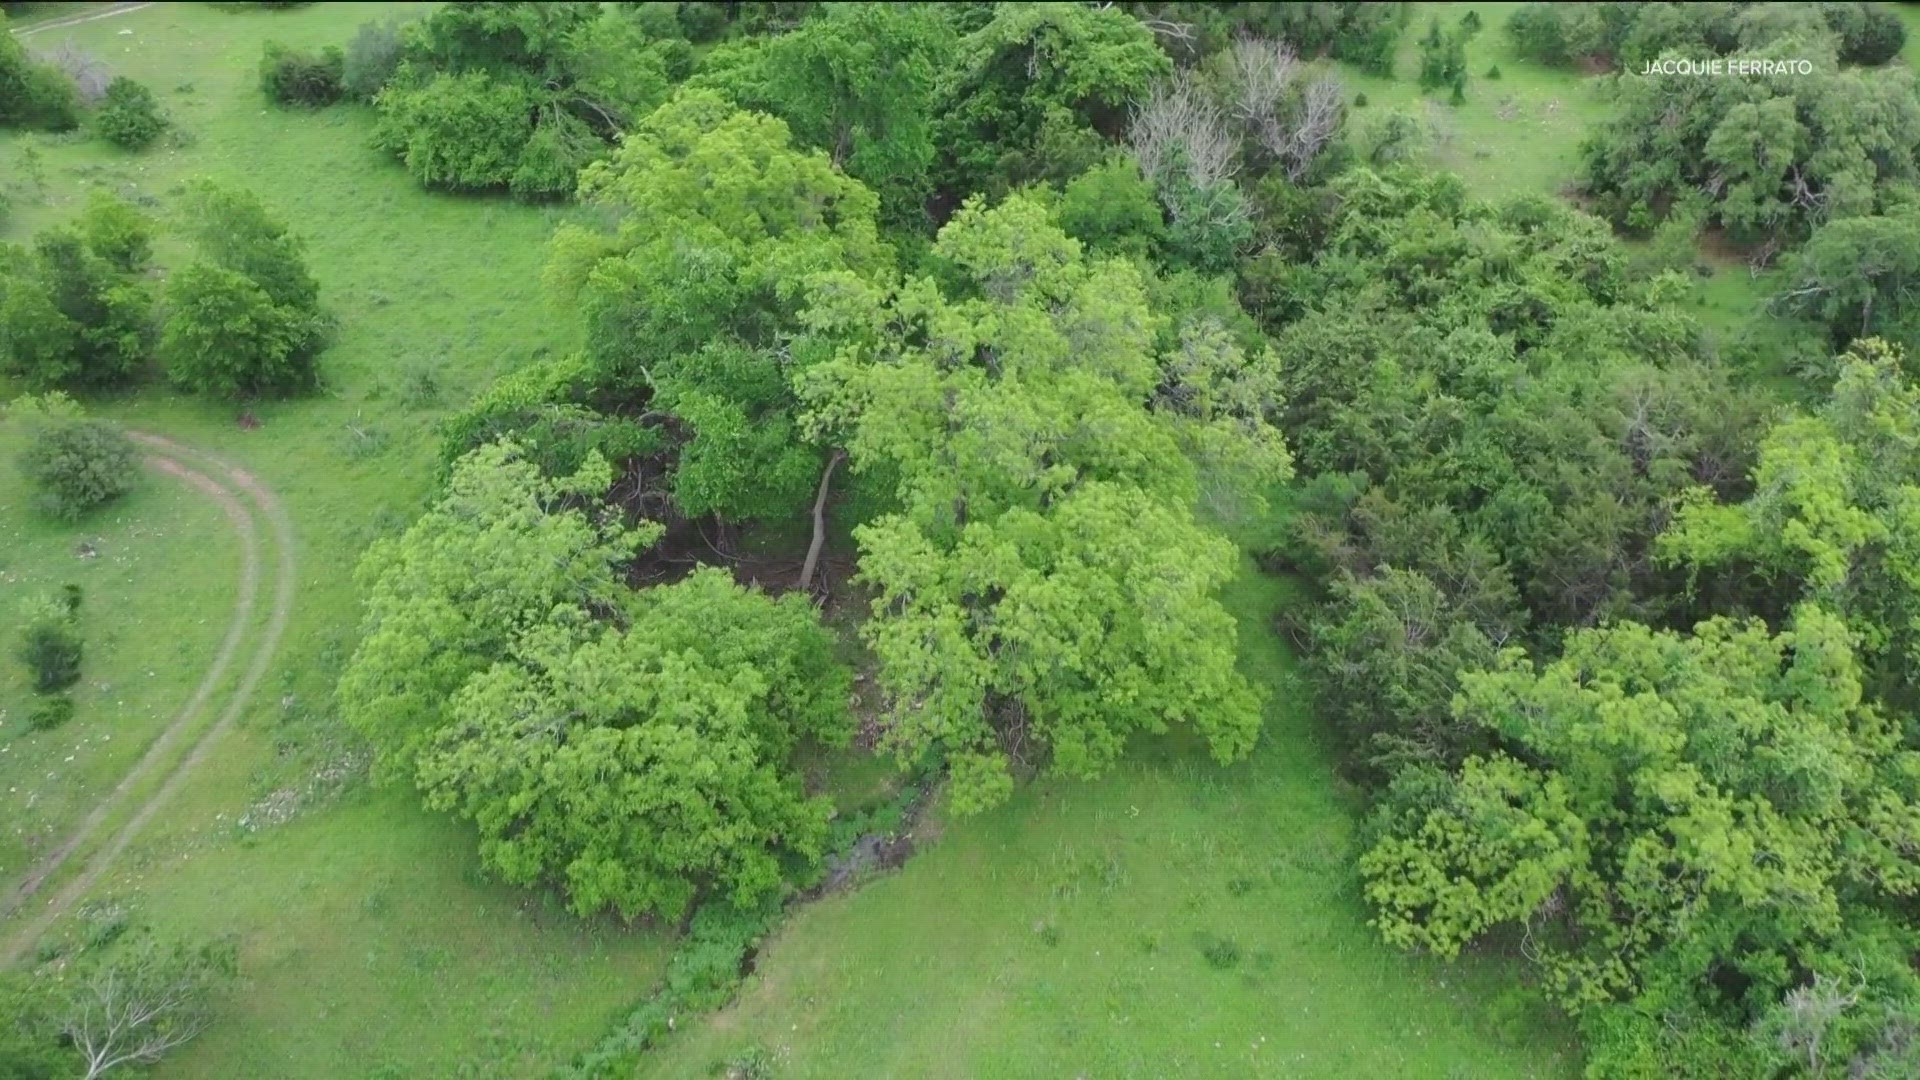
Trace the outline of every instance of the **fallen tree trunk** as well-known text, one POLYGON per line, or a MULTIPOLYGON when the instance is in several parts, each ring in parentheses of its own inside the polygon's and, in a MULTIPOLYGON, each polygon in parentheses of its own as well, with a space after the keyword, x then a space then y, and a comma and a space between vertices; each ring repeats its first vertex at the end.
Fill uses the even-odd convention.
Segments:
POLYGON ((824 469, 813 508, 813 531, 810 543, 796 586, 802 590, 810 590, 817 563, 824 547, 826 530, 825 506, 829 495, 831 478, 837 466, 845 457, 844 450, 835 450, 824 469))

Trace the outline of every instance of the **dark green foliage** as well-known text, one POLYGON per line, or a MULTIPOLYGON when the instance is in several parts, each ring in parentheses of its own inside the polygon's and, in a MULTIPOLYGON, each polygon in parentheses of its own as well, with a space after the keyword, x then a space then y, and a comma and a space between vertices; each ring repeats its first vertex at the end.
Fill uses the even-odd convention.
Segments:
POLYGON ((1166 236, 1165 220, 1152 185, 1142 175, 1138 163, 1128 155, 1116 155, 1068 183, 1056 213, 1064 231, 1097 252, 1137 257, 1151 257, 1166 236))
POLYGON ((33 598, 21 608, 15 656, 27 670, 35 690, 44 693, 64 690, 80 680, 83 642, 75 619, 63 604, 51 598, 33 598))
POLYGON ((1881 71, 1836 70, 1830 43, 1788 40, 1740 58, 1779 59, 1813 58, 1813 73, 1782 78, 1623 78, 1615 84, 1614 114, 1583 145, 1585 184, 1606 216, 1632 229, 1648 229, 1671 204, 1695 190, 1711 191, 1710 218, 1739 237, 1801 240, 1818 220, 1872 214, 1886 184, 1919 178, 1920 108, 1911 74, 1898 68, 1881 71))
POLYGON ((631 126, 664 99, 669 89, 670 44, 649 39, 642 21, 625 8, 586 3, 515 3, 453 4, 437 9, 403 35, 402 61, 375 98, 380 114, 375 144, 396 154, 419 180, 431 187, 472 191, 507 191, 529 201, 571 196, 580 167, 604 155, 617 132, 631 126))
POLYGON ((42 512, 63 521, 77 520, 84 512, 115 499, 130 490, 137 474, 135 454, 131 442, 114 425, 94 419, 50 418, 33 422, 29 441, 20 458, 19 467, 34 489, 35 499, 42 512))
POLYGON ((1420 43, 1420 67, 1418 79, 1421 88, 1430 90, 1445 86, 1452 86, 1457 97, 1461 91, 1461 82, 1465 75, 1465 46, 1466 34, 1459 28, 1448 29, 1443 27, 1438 17, 1434 17, 1420 43))
POLYGON ((146 270, 152 251, 153 222, 133 206, 102 189, 96 188, 89 195, 77 223, 87 249, 117 270, 127 274, 136 274, 146 270))
MULTIPOLYGON (((73 717, 75 706, 71 697, 63 693, 46 693, 35 701, 27 717, 27 723, 30 730, 49 730, 61 726, 73 717)), ((0 1071, 0 1076, 8 1075, 0 1071)))
POLYGON ((1018 3, 994 6, 991 22, 959 40, 937 91, 933 143, 940 150, 939 185, 954 204, 971 193, 999 194, 1030 179, 1068 180, 1105 156, 1100 137, 1114 138, 1124 128, 1129 102, 1142 96, 1154 81, 1170 73, 1171 63, 1139 21, 1116 8, 1096 9, 1079 5, 1018 3))
POLYGON ((1827 24, 1841 39, 1840 57, 1847 62, 1868 65, 1884 64, 1900 54, 1906 42, 1905 22, 1884 3, 1861 2, 1857 3, 1823 3, 1819 5, 1827 24))
POLYGON ((1815 229, 1809 241, 1786 261, 1784 282, 1773 301, 1775 309, 1816 322, 1827 330, 1834 348, 1843 349, 1857 337, 1881 337, 1907 346, 1909 355, 1920 349, 1920 207, 1904 206, 1889 214, 1833 220, 1815 229))
POLYGON ((404 53, 404 23, 397 19, 361 23, 345 50, 341 65, 340 82, 343 93, 354 100, 371 102, 392 78, 400 66, 404 53))
POLYGON ((1496 81, 1502 78, 1502 73, 1500 68, 1497 64, 1490 67, 1484 74, 1484 78, 1492 81, 1496 81))
POLYGON ((58 1018, 45 981, 23 972, 0 973, 0 1080, 66 1080, 82 1071, 75 1056, 59 1034, 58 1018))
POLYGON ((1692 58, 1768 48, 1786 42, 1814 43, 1817 38, 1847 63, 1879 65, 1897 56, 1905 44, 1905 27, 1897 14, 1881 3, 1623 3, 1562 4, 1537 2, 1521 5, 1509 18, 1506 29, 1518 55, 1554 64, 1587 57, 1607 58, 1618 69, 1633 73, 1665 51, 1692 58))
POLYGON ((152 144, 167 130, 169 123, 151 90, 144 85, 124 76, 113 78, 107 89, 104 99, 91 118, 94 128, 106 141, 126 149, 142 149, 152 144))
POLYGON ((168 278, 165 295, 166 316, 158 349, 170 380, 183 389, 227 398, 269 390, 290 390, 310 387, 314 381, 308 319, 297 311, 274 303, 266 291, 242 274, 210 263, 194 262, 168 278))
POLYGON ((1364 92, 1360 92, 1355 97, 1352 105, 1356 108, 1361 108, 1366 107, 1369 103, 1368 97, 1364 92))
POLYGON ((0 127, 16 127, 63 131, 74 129, 80 122, 80 103, 75 85, 67 75, 50 65, 32 60, 19 39, 6 30, 4 17, 0 17, 0 127))
POLYGON ((95 199, 80 218, 81 232, 59 226, 37 235, 31 252, 0 248, 0 370, 35 388, 113 385, 131 378, 149 353, 151 298, 144 281, 131 272, 147 246, 143 223, 122 205, 95 199))
MULTIPOLYGON (((294 49, 276 42, 267 42, 260 65, 260 87, 269 100, 280 105, 315 108, 331 105, 344 95, 345 54, 340 48, 330 46, 315 50, 294 49)), ((362 26, 363 33, 373 23, 362 26)))
MULTIPOLYGON (((274 304, 315 324, 319 317, 319 286, 305 264, 304 242, 251 193, 203 182, 191 187, 184 202, 186 232, 201 256, 213 264, 243 276, 261 288, 274 304)), ((316 325, 309 328, 311 334, 319 333, 316 325)))

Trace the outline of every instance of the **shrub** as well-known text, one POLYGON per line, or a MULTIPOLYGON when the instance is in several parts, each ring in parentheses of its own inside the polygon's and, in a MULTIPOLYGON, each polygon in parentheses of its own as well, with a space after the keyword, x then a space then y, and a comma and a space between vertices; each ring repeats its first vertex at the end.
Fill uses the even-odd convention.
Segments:
POLYGON ((166 287, 166 310, 159 351, 170 379, 185 390, 231 397, 264 390, 300 388, 313 383, 311 320, 293 308, 276 304, 261 286, 239 272, 199 261, 172 276, 166 287))
POLYGON ((1360 91, 1355 98, 1353 104, 1354 108, 1362 108, 1369 105, 1369 99, 1366 93, 1360 91))
POLYGON ((49 597, 36 597, 28 600, 21 609, 21 631, 15 655, 27 668, 36 690, 45 693, 65 689, 79 680, 83 648, 77 625, 62 603, 49 597))
POLYGON ((93 117, 93 124, 100 136, 114 145, 137 151, 150 145, 168 128, 169 124, 151 90, 144 85, 121 75, 109 84, 102 105, 93 117))
POLYGON ((21 43, 0 25, 0 125, 59 131, 70 130, 78 125, 80 117, 78 91, 72 79, 54 67, 30 58, 21 43))
POLYGON ((403 23, 395 18, 382 21, 362 23, 345 50, 341 75, 341 84, 345 94, 355 100, 370 102, 391 79, 399 66, 404 51, 403 23))
POLYGON ((1063 230, 1096 251, 1145 256, 1150 254, 1165 236, 1163 215, 1152 185, 1144 178, 1136 161, 1125 155, 1117 155, 1067 184, 1057 214, 1063 230))
POLYGON ((131 488, 135 472, 135 454, 131 442, 111 424, 74 415, 56 416, 41 414, 31 417, 29 441, 17 462, 22 473, 33 488, 35 503, 49 516, 71 522, 90 509, 119 497, 131 488))
POLYGON ((150 300, 144 284, 90 250, 85 240, 72 228, 55 228, 38 235, 31 253, 12 248, 6 255, 7 271, 0 283, 0 370, 33 387, 113 384, 133 374, 148 351, 150 300))
POLYGON ((1486 72, 1484 77, 1489 80, 1498 80, 1502 78, 1502 73, 1500 68, 1497 64, 1490 67, 1486 72))
POLYGON ((153 224, 149 218, 124 201, 97 187, 89 195, 87 204, 77 222, 86 246, 92 253, 123 273, 137 273, 145 269, 151 257, 153 224))
POLYGON ((58 727, 70 720, 74 712, 74 705, 71 697, 65 694, 54 694, 43 697, 35 703, 27 718, 28 727, 32 730, 46 730, 58 727))
POLYGON ((311 108, 323 107, 337 102, 344 94, 345 55, 341 49, 329 46, 317 51, 293 49, 276 42, 269 42, 265 45, 260 68, 260 86, 269 100, 281 105, 311 108))

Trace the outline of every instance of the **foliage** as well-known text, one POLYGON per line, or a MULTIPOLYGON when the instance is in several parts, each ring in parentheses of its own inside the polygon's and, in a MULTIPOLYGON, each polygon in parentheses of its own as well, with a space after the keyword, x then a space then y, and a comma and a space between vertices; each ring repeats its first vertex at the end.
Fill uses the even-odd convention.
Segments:
POLYGON ((127 274, 136 274, 144 271, 150 263, 152 251, 153 221, 128 203, 97 187, 90 192, 76 223, 87 249, 117 270, 127 274))
MULTIPOLYGON (((1397 781, 1377 815, 1378 840, 1360 862, 1386 938, 1450 955, 1496 926, 1526 927, 1550 990, 1596 1032, 1596 1064, 1616 1076, 1630 1054, 1647 1066, 1741 1071, 1758 1058, 1744 1031, 1771 1034, 1773 1009, 1832 978, 1856 977, 1858 999, 1899 1008, 1920 986, 1905 957, 1913 934, 1876 931, 1881 909, 1920 889, 1907 852, 1920 834, 1920 758, 1903 744, 1898 725, 1866 700, 1847 625, 1830 611, 1808 603, 1777 636, 1758 623, 1714 618, 1681 635, 1629 623, 1570 635, 1562 658, 1537 666, 1512 649, 1490 670, 1464 675, 1454 711, 1510 748, 1468 760, 1457 774, 1415 769, 1397 781), (1664 1012, 1688 1038, 1621 1037, 1621 1029, 1664 1012)), ((1871 1039, 1829 1048, 1838 1061, 1871 1039)))
POLYGON ((330 46, 316 50, 301 50, 270 41, 265 45, 260 66, 260 86, 267 99, 279 105, 316 108, 333 104, 345 94, 345 75, 346 55, 340 48, 330 46))
POLYGON ((785 861, 818 859, 826 832, 827 802, 807 797, 785 763, 801 738, 845 741, 847 678, 806 600, 797 594, 778 602, 736 586, 724 571, 710 569, 635 595, 625 629, 594 634, 575 625, 531 629, 515 650, 515 662, 498 664, 468 680, 452 700, 450 722, 420 755, 419 780, 430 805, 472 818, 480 828, 482 860, 515 884, 556 881, 582 916, 604 909, 677 921, 699 897, 712 893, 745 907, 779 891, 785 861))
POLYGON ((0 973, 0 1076, 8 1080, 63 1080, 74 1075, 78 1065, 70 1049, 62 1045, 52 1003, 41 979, 22 973, 0 973))
POLYGON ((823 455, 799 440, 781 335, 792 331, 806 275, 838 268, 870 273, 889 260, 876 232, 877 199, 865 187, 835 170, 824 152, 793 149, 782 120, 739 110, 711 91, 688 90, 645 119, 611 160, 591 167, 582 177, 582 196, 616 220, 612 234, 564 225, 555 238, 549 281, 586 315, 590 355, 599 387, 639 390, 650 409, 678 418, 684 434, 673 479, 673 496, 683 513, 741 519, 789 513, 809 501, 823 455))
POLYGON ((1771 614, 1797 597, 1825 605, 1843 614, 1877 677, 1876 687, 1890 687, 1903 702, 1920 686, 1920 556, 1914 526, 1920 517, 1920 392, 1902 370, 1900 353, 1877 339, 1862 339, 1841 362, 1838 379, 1825 406, 1815 415, 1783 418, 1766 433, 1752 477, 1752 496, 1738 503, 1718 502, 1699 490, 1690 492, 1660 544, 1661 557, 1709 574, 1709 586, 1750 609, 1771 614))
POLYGON ((80 119, 78 93, 73 80, 57 67, 32 59, 17 37, 6 31, 4 16, 0 16, 0 126, 63 131, 77 127, 80 119))
POLYGON ((1081 174, 1066 185, 1057 212, 1062 230, 1095 253, 1139 258, 1152 256, 1166 236, 1165 220, 1152 185, 1145 178, 1136 159, 1116 153, 1101 164, 1081 174))
POLYGON ((158 139, 170 125, 151 90, 143 84, 119 75, 108 84, 103 100, 92 116, 92 124, 100 136, 116 146, 132 150, 144 149, 158 139))
POLYGON ((1191 723, 1224 762, 1245 755, 1259 732, 1259 699, 1234 668, 1233 623, 1212 596, 1233 570, 1232 546, 1197 526, 1187 508, 1196 493, 1195 471, 1180 450, 1185 443, 1231 442, 1236 466, 1268 483, 1287 475, 1287 452, 1266 424, 1263 396, 1238 380, 1250 366, 1228 341, 1213 362, 1187 369, 1155 355, 1156 330, 1137 271, 1121 262, 1089 264, 1037 203, 1019 196, 990 211, 972 201, 941 233, 934 249, 949 285, 921 277, 884 288, 840 272, 815 278, 802 389, 816 429, 848 448, 853 469, 893 477, 901 509, 855 531, 862 548, 861 576, 878 591, 863 634, 879 658, 889 707, 886 742, 905 758, 936 747, 949 758, 954 807, 978 811, 1007 797, 1015 761, 1030 757, 1065 775, 1094 776, 1110 768, 1132 733, 1191 723), (1160 409, 1141 407, 1164 381, 1171 384, 1160 409))
POLYGON ((67 689, 80 679, 83 643, 76 620, 68 607, 52 597, 32 597, 23 602, 19 610, 19 638, 15 646, 15 656, 28 672, 36 691, 47 693, 67 689))
POLYGON ((209 263, 196 262, 173 274, 167 281, 165 296, 166 313, 158 351, 171 380, 183 389, 227 398, 272 390, 290 390, 311 387, 315 379, 305 320, 296 312, 276 304, 263 288, 239 273, 209 263))
POLYGON ((342 93, 354 100, 372 102, 399 69, 404 53, 404 22, 392 17, 379 21, 368 21, 361 24, 346 47, 341 61, 340 80, 342 93))
MULTIPOLYGON (((935 77, 956 44, 952 27, 934 6, 861 3, 830 5, 789 32, 760 41, 743 53, 742 61, 696 79, 697 84, 719 90, 741 106, 785 119, 796 144, 827 152, 836 165, 879 195, 885 221, 910 228, 925 223, 924 203, 931 192, 929 174, 935 158, 933 131, 935 77)), ((719 67, 710 57, 707 69, 719 67)))
POLYGON ((1920 207, 1904 206, 1888 214, 1832 220, 1816 228, 1808 242, 1787 260, 1783 285, 1772 300, 1774 309, 1824 325, 1834 346, 1843 350, 1855 338, 1878 337, 1920 349, 1920 207))
POLYGON ((144 223, 124 207, 96 197, 83 212, 77 229, 56 226, 37 235, 31 252, 0 247, 0 369, 32 387, 112 385, 132 377, 149 352, 151 297, 133 269, 147 243, 144 223))
POLYGON ((1575 5, 1528 2, 1510 14, 1506 29, 1518 55, 1555 64, 1593 56, 1611 61, 1618 70, 1633 73, 1666 51, 1693 58, 1764 48, 1785 41, 1803 41, 1834 50, 1839 59, 1858 64, 1882 64, 1896 56, 1905 44, 1905 28, 1900 18, 1881 3, 1750 3, 1602 3, 1575 5))
POLYGON ((190 390, 224 396, 310 388, 318 380, 313 360, 323 344, 324 320, 318 305, 319 287, 305 264, 304 245, 250 193, 203 183, 190 188, 186 198, 186 231, 195 244, 201 259, 168 278, 159 353, 173 382, 190 390))
POLYGON ((511 444, 495 443, 479 448, 458 461, 434 506, 400 536, 375 542, 356 571, 366 605, 360 642, 342 675, 337 694, 343 716, 373 743, 386 774, 413 777, 416 757, 452 719, 451 701, 469 680, 510 656, 520 637, 534 629, 572 626, 587 629, 598 614, 619 611, 625 591, 615 567, 659 535, 658 525, 629 526, 588 508, 612 483, 611 471, 597 453, 590 454, 577 472, 548 479, 511 444))
POLYGON ((1465 42, 1469 35, 1464 27, 1443 28, 1436 16, 1430 21, 1428 30, 1420 40, 1420 66, 1418 81, 1423 90, 1445 87, 1459 88, 1466 77, 1465 42))
POLYGON ((380 114, 375 143, 400 157, 414 175, 429 187, 474 191, 509 190, 520 198, 534 200, 570 196, 580 167, 604 155, 610 140, 667 96, 669 51, 648 37, 637 20, 623 10, 590 3, 513 3, 444 6, 410 28, 404 39, 403 60, 374 99, 380 114))
POLYGON ((142 932, 119 943, 103 956, 89 957, 82 970, 68 975, 68 987, 58 1007, 59 1031, 80 1057, 88 1080, 125 1065, 152 1065, 172 1050, 199 1036, 212 1022, 220 1001, 235 975, 237 948, 230 940, 199 943, 160 940, 142 932))
POLYGON ((21 399, 8 411, 27 426, 28 441, 18 461, 22 473, 34 490, 34 501, 43 513, 62 521, 73 522, 89 510, 120 497, 131 488, 137 471, 132 443, 111 424, 85 418, 61 395, 55 394, 43 399, 21 399))
POLYGON ((1824 221, 1874 213, 1883 184, 1916 178, 1915 146, 1920 144, 1920 106, 1910 74, 1896 70, 1866 73, 1838 68, 1828 42, 1791 37, 1759 49, 1737 53, 1738 59, 1785 60, 1811 58, 1813 73, 1789 78, 1622 78, 1614 84, 1614 114, 1584 143, 1584 182, 1604 213, 1618 223, 1645 229, 1671 203, 1695 187, 1712 193, 1711 218, 1738 236, 1798 240, 1824 221))
POLYGON ((937 87, 933 144, 939 149, 938 186, 953 204, 972 193, 1000 194, 1031 179, 1066 180, 1104 156, 1097 141, 1117 135, 1125 123, 1128 102, 1142 95, 1155 80, 1171 74, 1171 63, 1141 22, 1119 9, 1044 3, 1013 3, 993 6, 991 21, 960 38, 937 87))

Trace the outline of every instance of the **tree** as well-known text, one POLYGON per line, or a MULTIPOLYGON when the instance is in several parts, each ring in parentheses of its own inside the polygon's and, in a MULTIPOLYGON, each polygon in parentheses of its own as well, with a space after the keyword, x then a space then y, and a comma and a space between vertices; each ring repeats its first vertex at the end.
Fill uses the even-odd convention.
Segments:
POLYGON ((57 393, 39 399, 21 398, 8 411, 27 427, 27 444, 18 461, 22 473, 33 488, 35 503, 48 515, 64 521, 76 521, 84 512, 121 496, 132 487, 135 474, 135 455, 132 443, 111 424, 85 418, 71 399, 57 393))
POLYGON ((151 260, 153 225, 152 220, 124 201, 103 189, 95 188, 90 193, 76 223, 88 250, 122 273, 131 275, 143 272, 151 260))
POLYGON ((137 150, 150 146, 170 126, 151 90, 144 85, 124 76, 113 78, 107 88, 102 103, 93 115, 92 122, 97 132, 109 142, 124 149, 137 150))
POLYGON ((420 781, 431 805, 473 818, 481 830, 483 859, 512 883, 558 882, 579 914, 612 908, 628 919, 645 914, 678 921, 705 894, 746 907, 778 891, 784 878, 783 861, 818 859, 825 838, 828 802, 806 796, 787 759, 801 738, 842 742, 850 733, 845 707, 849 681, 809 603, 798 594, 776 601, 734 584, 725 572, 708 568, 678 583, 636 593, 630 625, 579 641, 571 629, 529 632, 512 662, 499 663, 468 681, 451 702, 452 719, 420 757, 420 781))
POLYGON ((88 208, 79 225, 91 234, 87 239, 71 228, 57 227, 38 234, 31 252, 0 250, 0 367, 33 387, 111 385, 133 376, 149 350, 151 297, 141 279, 98 253, 102 244, 114 258, 125 259, 138 244, 132 233, 115 240, 105 234, 118 226, 107 224, 107 211, 88 208))
POLYGON ((810 18, 791 31, 757 42, 742 64, 695 81, 719 90, 743 107, 772 113, 786 121, 796 144, 827 152, 834 163, 879 195, 884 220, 907 228, 923 224, 935 149, 933 138, 935 78, 952 51, 955 37, 947 19, 929 5, 827 4, 818 18, 810 18))
POLYGON ((403 21, 390 17, 385 20, 362 22, 346 48, 342 63, 341 83, 346 95, 357 101, 371 102, 392 78, 399 67, 404 53, 403 21))
POLYGON ((274 305, 310 319, 318 318, 319 286, 305 263, 303 242, 252 193, 203 181, 190 185, 184 204, 185 232, 203 258, 217 266, 238 273, 259 287, 274 305))
POLYGON ((622 610, 627 592, 615 568, 660 535, 659 525, 625 526, 615 515, 594 510, 593 503, 614 481, 605 460, 593 452, 572 475, 548 479, 511 444, 490 443, 456 462, 442 496, 402 536, 375 542, 355 573, 366 602, 361 641, 343 672, 337 695, 343 715, 375 745, 383 772, 412 777, 417 755, 451 719, 450 702, 469 679, 508 657, 521 636, 538 629, 575 626, 585 633, 596 619, 622 610))
POLYGON ((864 186, 835 170, 824 152, 793 149, 782 120, 741 110, 711 91, 686 91, 658 110, 629 135, 616 155, 582 174, 582 196, 617 221, 611 235, 570 224, 557 232, 548 278, 558 294, 585 312, 596 381, 605 389, 636 394, 653 411, 679 420, 683 433, 674 474, 673 497, 684 513, 738 520, 792 513, 810 500, 825 454, 800 440, 783 336, 794 332, 806 275, 834 268, 870 274, 890 261, 876 229, 877 199, 864 186))
MULTIPOLYGON (((1197 526, 1186 508, 1198 493, 1195 471, 1182 452, 1183 438, 1196 427, 1223 432, 1264 426, 1264 408, 1242 417, 1203 371, 1180 372, 1155 355, 1156 329, 1137 270, 1119 261, 1089 265, 1038 203, 1019 196, 992 210, 972 201, 942 231, 934 249, 947 289, 928 278, 877 284, 844 272, 818 275, 805 321, 813 333, 794 350, 807 366, 800 383, 813 428, 847 450, 852 469, 890 477, 900 509, 860 529, 861 577, 878 591, 864 635, 879 657, 889 704, 887 741, 905 757, 936 747, 948 756, 955 808, 978 811, 1007 797, 1015 762, 1041 762, 1062 774, 1091 777, 1111 766, 1131 734, 1185 722, 1202 731, 1223 762, 1246 754, 1259 730, 1259 696, 1234 670, 1234 622, 1212 596, 1233 570, 1233 547, 1197 526), (1153 406, 1154 389, 1190 375, 1190 392, 1174 392, 1164 411, 1153 406)), ((1269 482, 1289 471, 1283 446, 1255 437, 1254 465, 1269 482)))
POLYGON ((1042 3, 995 5, 989 22, 961 38, 937 89, 933 144, 940 150, 939 185, 953 204, 974 193, 998 194, 1033 178, 1065 180, 1097 162, 1106 153, 1100 139, 1117 136, 1125 125, 1127 106, 1172 69, 1147 27, 1121 9, 1042 3))
POLYGON ((1510 649, 1493 669, 1463 675, 1453 711, 1498 738, 1508 751, 1468 761, 1458 774, 1415 770, 1397 783, 1374 822, 1379 838, 1360 864, 1385 937, 1449 955, 1499 925, 1523 928, 1552 994, 1581 1017, 1609 1074, 1633 1056, 1645 1066, 1727 1069, 1751 1063, 1757 1050, 1744 1034, 1763 1014, 1851 964, 1865 965, 1884 1004, 1908 999, 1920 981, 1903 961, 1912 933, 1886 935, 1874 928, 1920 887, 1909 853, 1920 834, 1920 789, 1897 721, 1867 701, 1848 626, 1831 611, 1806 603, 1777 635, 1756 621, 1707 620, 1685 635, 1629 623, 1572 634, 1560 659, 1537 665, 1510 649), (1653 1043, 1632 1032, 1636 1016, 1668 1016, 1670 1032, 1653 1043), (1711 1033, 1699 1040, 1674 1036, 1697 1022, 1711 1033))
POLYGON ((287 308, 275 304, 262 288, 241 274, 209 263, 196 262, 173 274, 166 283, 166 314, 158 351, 171 380, 183 389, 226 397, 272 390, 287 390, 311 387, 316 377, 307 347, 310 337, 306 321, 287 308))
POLYGON ((50 597, 35 597, 27 600, 20 608, 21 627, 15 655, 30 674, 35 691, 49 693, 67 689, 80 679, 84 642, 72 613, 67 606, 50 597))
POLYGON ((1878 337, 1920 348, 1920 207, 1905 207, 1888 214, 1834 220, 1816 228, 1808 242, 1787 260, 1785 282, 1772 301, 1775 310, 1816 321, 1828 329, 1833 345, 1841 350, 1858 337, 1878 337))
POLYGON ((72 987, 60 1008, 60 1030, 81 1056, 87 1080, 127 1065, 152 1065, 170 1051, 194 1039, 211 1024, 222 992, 234 975, 236 950, 230 941, 197 945, 159 941, 142 934, 72 977, 72 987))

